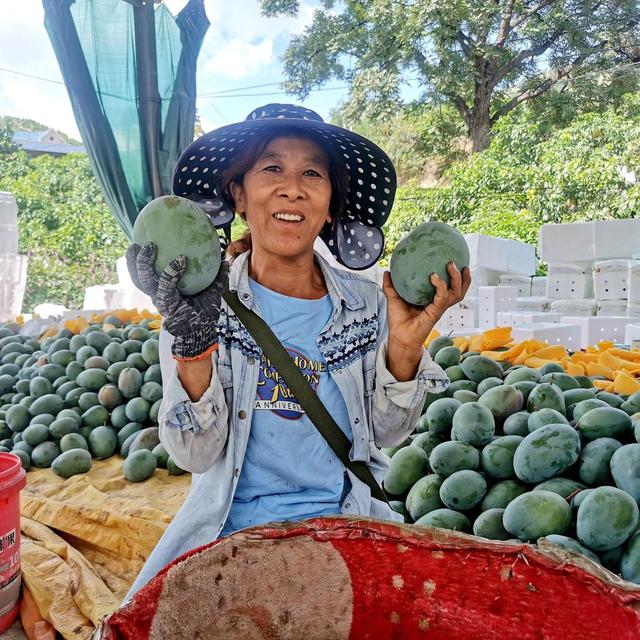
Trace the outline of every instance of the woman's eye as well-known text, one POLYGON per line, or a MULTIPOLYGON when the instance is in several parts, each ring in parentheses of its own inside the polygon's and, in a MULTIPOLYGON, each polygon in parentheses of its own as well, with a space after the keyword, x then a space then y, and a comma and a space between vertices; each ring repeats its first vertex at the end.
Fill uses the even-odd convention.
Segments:
POLYGON ((279 168, 279 167, 275 165, 271 165, 267 167, 266 166, 264 170, 267 171, 278 170, 279 168))
POLYGON ((320 175, 317 171, 313 170, 308 170, 304 173, 309 173, 314 175, 320 177, 320 175))

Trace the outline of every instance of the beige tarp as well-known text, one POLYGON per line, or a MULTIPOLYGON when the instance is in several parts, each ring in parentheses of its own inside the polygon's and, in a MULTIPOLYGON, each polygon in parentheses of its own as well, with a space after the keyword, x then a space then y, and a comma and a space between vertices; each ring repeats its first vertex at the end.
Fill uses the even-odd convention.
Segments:
POLYGON ((166 470, 159 469, 146 482, 130 483, 124 479, 122 469, 123 459, 116 456, 108 460, 94 462, 91 472, 64 480, 47 469, 29 471, 27 475, 27 485, 21 494, 22 564, 23 580, 28 587, 44 619, 50 622, 65 639, 90 639, 100 618, 117 608, 146 559, 186 497, 191 481, 191 475, 169 476, 166 470))

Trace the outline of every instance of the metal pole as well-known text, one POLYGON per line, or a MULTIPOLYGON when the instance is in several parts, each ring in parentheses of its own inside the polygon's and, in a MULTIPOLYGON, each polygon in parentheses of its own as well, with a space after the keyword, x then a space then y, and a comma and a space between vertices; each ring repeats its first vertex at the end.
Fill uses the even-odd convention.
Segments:
POLYGON ((138 92, 138 109, 149 180, 154 197, 163 196, 160 177, 159 160, 161 101, 158 89, 156 44, 154 2, 150 0, 139 0, 133 3, 136 65, 138 92))

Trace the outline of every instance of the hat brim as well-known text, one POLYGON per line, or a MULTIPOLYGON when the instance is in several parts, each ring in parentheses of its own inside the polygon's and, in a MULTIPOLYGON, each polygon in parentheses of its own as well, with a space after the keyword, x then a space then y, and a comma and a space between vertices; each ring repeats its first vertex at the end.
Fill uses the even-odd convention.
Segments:
POLYGON ((359 270, 372 266, 381 256, 384 242, 381 228, 389 217, 393 205, 397 183, 396 172, 390 159, 384 151, 374 143, 355 132, 321 121, 287 117, 277 117, 243 121, 218 128, 198 138, 182 153, 176 165, 173 182, 173 194, 195 200, 208 211, 216 227, 226 227, 233 219, 233 212, 219 204, 221 199, 216 190, 219 175, 225 170, 244 142, 257 132, 268 130, 297 130, 311 134, 322 142, 331 145, 337 154, 343 158, 348 177, 347 207, 342 216, 334 221, 330 229, 323 230, 321 236, 336 259, 346 267, 359 270))

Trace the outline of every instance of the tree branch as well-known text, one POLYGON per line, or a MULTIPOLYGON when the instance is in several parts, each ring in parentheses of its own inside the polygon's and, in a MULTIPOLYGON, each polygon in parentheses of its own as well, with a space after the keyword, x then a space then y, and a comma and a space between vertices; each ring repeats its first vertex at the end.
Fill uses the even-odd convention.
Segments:
POLYGON ((515 0, 508 0, 507 6, 500 25, 497 38, 495 43, 495 47, 502 48, 508 37, 512 29, 511 24, 511 20, 513 16, 513 12, 515 0))
POLYGON ((577 57, 568 65, 561 69, 555 70, 551 77, 547 78, 541 82, 534 88, 528 89, 519 94, 501 107, 491 116, 490 121, 492 125, 501 117, 505 115, 517 106, 522 103, 537 97, 548 91, 552 87, 562 79, 567 77, 593 53, 607 45, 609 41, 602 41, 588 52, 586 52, 577 57))
POLYGON ((525 13, 511 25, 510 30, 512 31, 516 29, 523 24, 528 20, 535 15, 541 10, 550 5, 555 3, 557 0, 542 0, 542 1, 525 13))
POLYGON ((496 70, 490 85, 492 89, 511 72, 518 68, 527 58, 536 57, 542 54, 560 38, 564 34, 564 30, 556 30, 549 38, 537 46, 522 50, 513 58, 503 66, 496 70))
POLYGON ((452 104, 456 107, 466 124, 469 125, 472 118, 472 113, 470 109, 464 100, 460 96, 453 94, 444 92, 443 95, 450 100, 452 104))

